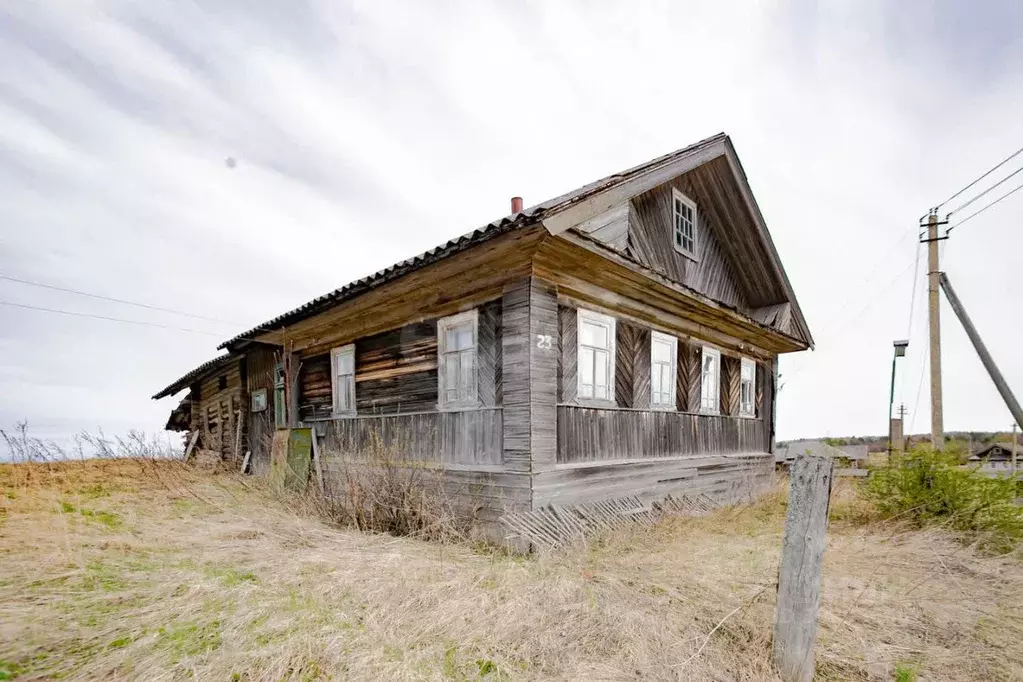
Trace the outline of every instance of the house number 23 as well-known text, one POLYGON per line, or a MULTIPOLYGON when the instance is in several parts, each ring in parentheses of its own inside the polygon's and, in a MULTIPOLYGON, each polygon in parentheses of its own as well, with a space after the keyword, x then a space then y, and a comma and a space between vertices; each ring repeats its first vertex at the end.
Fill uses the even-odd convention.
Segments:
POLYGON ((550 350, 552 347, 552 336, 550 335, 539 334, 537 337, 537 348, 544 350, 550 350))

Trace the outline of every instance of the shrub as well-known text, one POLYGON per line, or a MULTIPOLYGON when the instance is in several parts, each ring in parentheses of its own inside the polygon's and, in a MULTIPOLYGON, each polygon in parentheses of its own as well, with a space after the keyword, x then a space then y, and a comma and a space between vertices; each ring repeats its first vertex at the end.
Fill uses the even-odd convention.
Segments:
POLYGON ((1016 547, 1023 538, 1023 507, 1016 503, 1019 481, 1018 477, 994 477, 986 475, 974 467, 959 465, 959 454, 954 451, 936 451, 929 446, 918 446, 910 452, 894 461, 890 467, 874 471, 866 486, 867 495, 885 516, 905 518, 920 525, 941 524, 976 537, 984 546, 997 551, 1008 551, 1016 547))
POLYGON ((368 447, 357 454, 340 451, 324 451, 323 456, 325 487, 322 496, 314 485, 309 488, 319 513, 334 523, 364 530, 443 541, 467 539, 475 522, 475 503, 446 489, 444 471, 435 464, 416 460, 408 456, 408 448, 386 443, 374 432, 368 447))

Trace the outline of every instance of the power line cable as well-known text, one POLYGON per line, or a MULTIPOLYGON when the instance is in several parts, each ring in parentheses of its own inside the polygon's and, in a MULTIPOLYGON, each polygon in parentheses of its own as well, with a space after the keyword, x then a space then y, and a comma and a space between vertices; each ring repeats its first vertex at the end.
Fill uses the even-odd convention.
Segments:
POLYGON ((973 187, 982 180, 1023 152, 1023 146, 1021 148, 992 168, 944 201, 934 208, 938 208, 948 203, 973 187))
POLYGON ((956 213, 970 205, 996 188, 1008 180, 1022 172, 1023 172, 1023 166, 1001 180, 963 204, 949 212, 946 216, 950 216, 956 213))
POLYGON ((961 225, 1002 201, 1021 189, 1023 189, 1023 183, 1010 191, 991 202, 972 214, 968 216, 949 228, 946 234, 951 232, 952 230, 961 225))
POLYGON ((206 335, 210 336, 221 337, 222 335, 217 333, 140 321, 109 317, 99 315, 54 309, 5 301, 0 300, 0 305, 5 305, 25 309, 93 319, 165 329, 206 335))
POLYGON ((912 329, 912 324, 915 306, 920 256, 922 249, 922 243, 918 242, 918 246, 916 252, 911 300, 908 319, 907 332, 907 339, 911 339, 912 329))
POLYGON ((134 301, 105 296, 68 288, 18 278, 0 274, 0 279, 18 283, 92 298, 122 304, 179 315, 191 318, 237 326, 242 324, 219 319, 134 301))

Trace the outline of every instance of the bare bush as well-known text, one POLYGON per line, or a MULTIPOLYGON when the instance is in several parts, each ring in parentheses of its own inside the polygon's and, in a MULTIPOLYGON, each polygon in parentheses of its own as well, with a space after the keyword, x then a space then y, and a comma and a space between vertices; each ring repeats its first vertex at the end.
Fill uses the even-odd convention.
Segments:
POLYGON ((30 435, 28 421, 18 421, 10 432, 0 428, 0 435, 7 450, 7 460, 15 463, 42 462, 61 462, 71 460, 118 458, 175 459, 181 457, 182 452, 166 439, 137 430, 129 430, 125 436, 108 437, 101 429, 94 433, 83 431, 74 434, 67 445, 30 435))
POLYGON ((445 470, 435 463, 419 461, 408 456, 409 448, 387 443, 376 433, 372 436, 370 446, 357 453, 329 449, 322 454, 325 483, 322 495, 316 486, 311 486, 307 495, 320 515, 335 524, 370 531, 448 542, 466 539, 471 536, 477 511, 475 502, 467 492, 458 490, 445 479, 445 470))

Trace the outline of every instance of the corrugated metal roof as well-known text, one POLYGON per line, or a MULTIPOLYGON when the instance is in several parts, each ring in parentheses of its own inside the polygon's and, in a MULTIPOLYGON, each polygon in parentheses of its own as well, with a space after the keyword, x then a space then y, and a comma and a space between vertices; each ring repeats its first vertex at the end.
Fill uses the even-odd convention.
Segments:
POLYGON ((617 173, 526 209, 519 213, 506 216, 418 255, 403 261, 316 298, 294 309, 265 322, 219 345, 217 349, 224 349, 262 333, 303 320, 327 308, 360 295, 380 285, 486 240, 514 229, 535 224, 541 220, 597 193, 629 180, 636 175, 673 162, 682 156, 694 153, 728 138, 723 132, 694 144, 617 173))
POLYGON ((151 398, 158 399, 175 394, 192 383, 201 376, 226 366, 230 360, 239 360, 238 356, 233 356, 229 354, 224 354, 202 364, 187 373, 160 391, 151 398))

